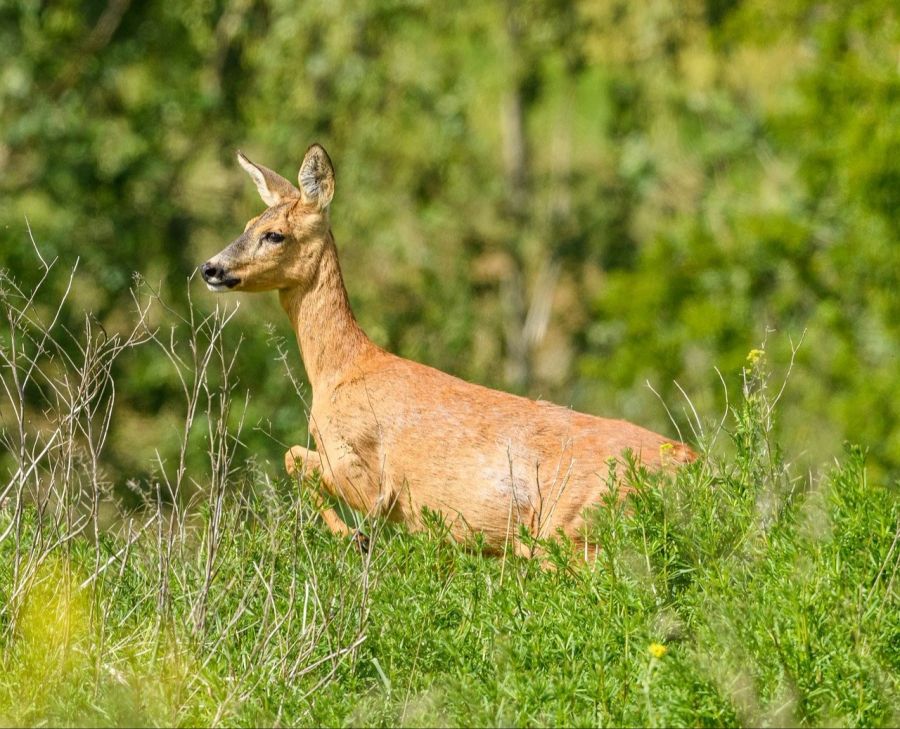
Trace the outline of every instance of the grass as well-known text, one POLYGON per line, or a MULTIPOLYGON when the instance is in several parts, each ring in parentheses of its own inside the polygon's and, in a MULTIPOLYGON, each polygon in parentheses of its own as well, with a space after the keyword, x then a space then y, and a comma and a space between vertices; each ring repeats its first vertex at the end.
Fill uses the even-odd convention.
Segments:
MULTIPOLYGON (((606 549, 597 565, 542 570, 535 561, 486 559, 430 535, 380 529, 367 558, 326 533, 286 483, 224 508, 216 527, 224 534, 209 577, 207 558, 213 525, 208 511, 181 538, 150 528, 122 554, 128 539, 105 535, 94 546, 82 538, 44 557, 29 583, 13 629, 11 604, 6 603, 0 677, 0 722, 7 724, 466 725, 786 725, 896 725, 900 638, 895 586, 897 502, 887 490, 866 483, 863 455, 853 449, 816 490, 789 496, 766 526, 761 523, 757 488, 702 466, 691 467, 664 491, 649 483, 625 508, 607 508, 596 516, 606 549), (97 558, 112 565, 85 589, 78 589, 94 572, 97 558), (652 644, 665 646, 664 656, 652 655, 652 644), (197 609, 206 594, 202 621, 197 609)), ((0 546, 0 590, 9 596, 16 554, 9 539, 0 546)), ((28 555, 40 530, 28 514, 21 545, 28 555)))
MULTIPOLYGON (((822 476, 794 477, 773 440, 775 413, 762 353, 754 352, 746 370, 743 397, 704 441, 729 440, 672 478, 629 469, 639 488, 625 500, 610 498, 593 515, 592 529, 603 548, 597 561, 585 566, 554 542, 546 544, 553 570, 522 558, 493 559, 448 542, 436 520, 428 532, 412 535, 384 523, 365 523, 372 547, 366 556, 324 530, 295 482, 273 479, 262 468, 238 466, 225 358, 219 376, 206 378, 226 316, 215 315, 192 324, 185 356, 171 360, 185 369, 186 433, 192 430, 192 412, 208 413, 206 473, 185 472, 185 454, 170 468, 163 463, 142 507, 108 519, 99 469, 111 388, 111 363, 125 345, 154 342, 152 335, 96 340, 71 367, 95 377, 71 377, 72 388, 97 406, 87 410, 56 369, 55 409, 41 437, 9 425, 27 409, 11 395, 3 436, 16 458, 0 511, 0 725, 756 725, 895 725, 899 724, 900 613, 897 600, 900 508, 895 485, 868 482, 863 449, 851 446, 822 476), (206 485, 191 508, 175 497, 190 477, 206 485), (53 428, 73 435, 55 448, 42 448, 53 428)), ((35 351, 4 339, 5 372, 27 373, 35 351)), ((8 314, 13 331, 25 332, 37 319, 17 318, 8 314)), ((626 474, 610 472, 611 485, 626 474)))

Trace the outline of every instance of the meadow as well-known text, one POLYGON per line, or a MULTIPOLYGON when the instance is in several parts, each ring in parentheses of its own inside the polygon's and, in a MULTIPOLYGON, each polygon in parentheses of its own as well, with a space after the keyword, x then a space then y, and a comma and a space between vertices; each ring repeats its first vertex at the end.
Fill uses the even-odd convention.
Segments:
POLYGON ((425 3, 418 0, 53 0, 4 0, 0 16, 0 725, 899 725, 900 465, 900 14, 891 0, 526 0, 425 3), (311 507, 310 483, 288 479, 281 460, 287 446, 308 443, 309 388, 288 323, 274 295, 239 294, 215 300, 196 278, 196 267, 236 237, 263 208, 234 154, 236 148, 292 180, 310 142, 327 147, 337 175, 330 216, 350 301, 363 329, 378 346, 480 384, 635 423, 688 442, 702 457, 671 477, 620 467, 601 477, 638 486, 627 498, 597 505, 591 528, 603 549, 586 565, 557 542, 540 545, 550 564, 450 543, 439 520, 415 536, 380 521, 358 524, 371 539, 367 555, 327 533, 311 507))
POLYGON ((695 414, 693 438, 704 455, 672 477, 609 464, 610 497, 593 513, 592 534, 603 550, 587 564, 558 540, 542 543, 544 559, 481 556, 476 545, 453 544, 436 517, 427 531, 413 535, 382 521, 358 523, 371 539, 367 554, 327 532, 307 500, 308 486, 285 478, 277 465, 238 459, 246 395, 228 373, 241 349, 228 343, 231 311, 222 309, 173 323, 162 306, 163 326, 152 324, 153 294, 136 295, 136 322, 129 336, 107 336, 86 318, 82 332, 65 331, 39 304, 40 290, 27 294, 5 277, 2 302, 11 335, 3 340, 4 442, 16 457, 0 499, 0 723, 8 725, 401 725, 405 726, 612 725, 894 726, 898 721, 900 661, 899 503, 895 489, 868 477, 865 449, 851 445, 818 472, 797 472, 774 438, 779 398, 790 385, 788 372, 772 373, 764 349, 752 350, 739 374, 742 395, 720 414, 695 414), (144 501, 136 506, 117 499, 101 468, 106 436, 116 413, 116 361, 147 345, 163 347, 183 384, 182 457, 160 461, 151 483, 129 485, 144 501), (27 391, 44 405, 41 423, 16 395, 27 391), (205 465, 188 464, 187 449, 201 450, 205 465), (638 485, 626 499, 617 498, 624 479, 638 485))

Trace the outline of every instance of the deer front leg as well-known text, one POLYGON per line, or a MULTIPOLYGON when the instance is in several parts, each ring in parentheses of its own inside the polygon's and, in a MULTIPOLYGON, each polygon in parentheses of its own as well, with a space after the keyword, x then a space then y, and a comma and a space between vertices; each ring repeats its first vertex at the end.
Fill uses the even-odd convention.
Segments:
MULTIPOLYGON (((318 472, 323 484, 329 492, 334 493, 335 489, 323 467, 319 454, 301 446, 297 445, 290 448, 285 454, 285 464, 287 472, 292 476, 309 472, 318 472)), ((313 502, 329 529, 335 534, 342 536, 349 536, 353 531, 348 526, 338 515, 334 509, 326 506, 326 502, 319 490, 312 490, 312 496, 313 502)))

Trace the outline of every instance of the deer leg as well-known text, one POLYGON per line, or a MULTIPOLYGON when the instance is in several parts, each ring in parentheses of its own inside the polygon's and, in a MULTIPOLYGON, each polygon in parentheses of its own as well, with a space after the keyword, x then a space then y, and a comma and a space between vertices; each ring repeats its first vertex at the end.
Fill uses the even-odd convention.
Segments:
MULTIPOLYGON (((330 492, 334 493, 335 489, 322 465, 319 454, 301 446, 297 445, 290 448, 285 454, 285 464, 287 472, 292 476, 304 474, 308 472, 318 472, 323 483, 330 492)), ((349 536, 353 532, 332 507, 326 507, 326 500, 316 488, 311 494, 313 502, 331 532, 341 536, 349 536)))

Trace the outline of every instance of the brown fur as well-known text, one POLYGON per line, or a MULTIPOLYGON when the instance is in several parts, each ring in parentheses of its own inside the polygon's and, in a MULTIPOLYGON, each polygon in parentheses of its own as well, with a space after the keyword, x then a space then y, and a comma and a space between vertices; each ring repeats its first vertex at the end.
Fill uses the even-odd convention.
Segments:
MULTIPOLYGON (((481 533, 489 550, 522 549, 516 538, 520 524, 540 538, 560 531, 582 544, 585 508, 597 503, 606 491, 609 462, 630 449, 642 465, 664 469, 696 458, 687 446, 628 422, 595 417, 542 401, 534 401, 477 385, 387 352, 372 343, 358 325, 349 306, 327 213, 334 189, 333 169, 325 151, 316 144, 308 150, 299 174, 300 189, 272 171, 239 157, 270 208, 249 222, 242 236, 201 268, 212 290, 278 291, 281 303, 293 325, 313 392, 310 426, 317 452, 296 445, 285 454, 286 469, 293 474, 306 467, 319 472, 326 492, 365 514, 380 515, 417 529, 424 508, 441 513, 458 541, 481 533), (268 242, 267 232, 285 235, 283 243, 268 242)), ((344 534, 350 531, 333 510, 323 509, 323 517, 331 530, 344 534)))

